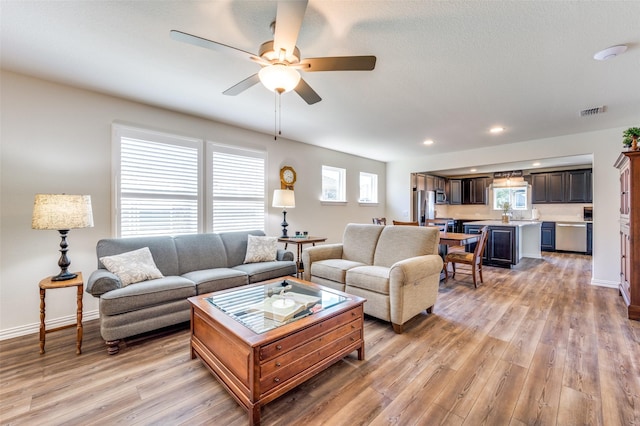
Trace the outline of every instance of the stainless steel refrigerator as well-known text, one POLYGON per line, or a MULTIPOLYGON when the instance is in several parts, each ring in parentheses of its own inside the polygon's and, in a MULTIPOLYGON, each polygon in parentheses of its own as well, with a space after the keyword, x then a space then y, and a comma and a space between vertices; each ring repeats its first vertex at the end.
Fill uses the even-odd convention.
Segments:
POLYGON ((413 209, 413 220, 418 221, 421 226, 425 224, 425 219, 435 219, 435 191, 414 190, 413 209))

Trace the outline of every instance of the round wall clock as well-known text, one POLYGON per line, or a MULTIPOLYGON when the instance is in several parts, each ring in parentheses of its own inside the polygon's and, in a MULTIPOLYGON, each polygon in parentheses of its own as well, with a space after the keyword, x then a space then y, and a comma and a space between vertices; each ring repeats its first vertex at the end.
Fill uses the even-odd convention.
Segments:
POLYGON ((297 178, 295 170, 290 166, 285 166, 280 169, 281 189, 288 189, 293 190, 297 178))

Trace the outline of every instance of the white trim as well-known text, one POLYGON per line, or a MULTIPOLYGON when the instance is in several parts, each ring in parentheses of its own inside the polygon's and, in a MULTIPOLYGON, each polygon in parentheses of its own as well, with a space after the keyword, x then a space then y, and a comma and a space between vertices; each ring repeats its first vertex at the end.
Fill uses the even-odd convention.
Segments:
MULTIPOLYGON (((0 330, 0 341, 23 336, 32 334, 39 333, 40 323, 38 322, 8 329, 0 330)), ((76 314, 72 314, 63 317, 45 320, 45 322, 47 329, 55 328, 76 323, 76 314)), ((91 320, 99 319, 99 310, 91 310, 93 311, 83 312, 83 324, 91 320)))
POLYGON ((594 279, 592 279, 591 282, 592 285, 602 287, 618 289, 619 287, 619 282, 613 281, 594 279))

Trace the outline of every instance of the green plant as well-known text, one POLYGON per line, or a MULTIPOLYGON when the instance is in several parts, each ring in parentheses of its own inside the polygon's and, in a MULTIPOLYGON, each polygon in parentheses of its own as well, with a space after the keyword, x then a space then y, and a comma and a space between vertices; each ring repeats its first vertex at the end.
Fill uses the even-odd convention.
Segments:
POLYGON ((622 142, 624 147, 631 147, 634 138, 637 139, 640 137, 640 127, 631 127, 623 132, 623 140, 622 142))
POLYGON ((502 205, 502 210, 504 215, 508 214, 511 210, 511 206, 509 202, 504 202, 502 205))

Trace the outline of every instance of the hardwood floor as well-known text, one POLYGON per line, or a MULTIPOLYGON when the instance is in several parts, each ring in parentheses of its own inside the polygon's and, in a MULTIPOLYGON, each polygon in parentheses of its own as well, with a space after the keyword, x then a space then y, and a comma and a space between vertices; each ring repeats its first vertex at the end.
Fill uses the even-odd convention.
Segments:
MULTIPOLYGON (((366 361, 357 361, 355 352, 312 379, 262 408, 262 425, 326 424, 331 425, 464 425, 640 425, 640 322, 626 319, 624 304, 617 290, 591 286, 590 256, 545 253, 542 260, 525 259, 513 270, 484 267, 485 284, 474 290, 470 276, 459 274, 442 285, 433 315, 422 314, 407 324, 403 335, 396 335, 389 324, 368 317, 365 321, 366 361)), ((37 334, 0 342, 0 420, 2 424, 54 425, 221 424, 228 426, 248 424, 248 416, 199 361, 189 359, 189 329, 183 328, 163 336, 128 343, 117 356, 107 356, 97 320, 84 323, 83 355, 75 355, 75 329, 68 329, 47 335, 46 354, 40 356, 37 334)))

